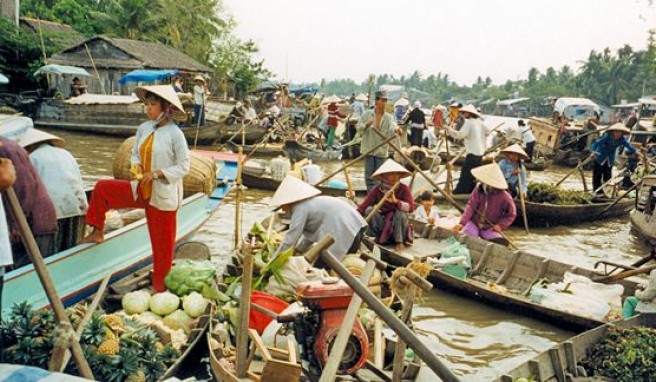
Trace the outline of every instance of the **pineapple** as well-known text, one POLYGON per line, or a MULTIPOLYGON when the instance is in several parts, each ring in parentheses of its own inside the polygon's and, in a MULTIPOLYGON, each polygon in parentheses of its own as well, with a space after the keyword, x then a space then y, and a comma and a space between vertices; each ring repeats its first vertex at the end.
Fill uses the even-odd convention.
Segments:
POLYGON ((146 373, 141 369, 140 369, 135 372, 129 375, 125 380, 125 382, 145 382, 146 380, 146 373))
POLYGON ((113 331, 117 333, 124 332, 125 330, 125 325, 123 320, 120 316, 113 314, 109 314, 111 315, 106 315, 102 316, 103 318, 104 323, 113 331))
POLYGON ((108 338, 104 341, 98 346, 98 352, 102 354, 111 356, 112 355, 116 355, 118 354, 120 349, 119 344, 119 340, 113 337, 109 338, 108 338))

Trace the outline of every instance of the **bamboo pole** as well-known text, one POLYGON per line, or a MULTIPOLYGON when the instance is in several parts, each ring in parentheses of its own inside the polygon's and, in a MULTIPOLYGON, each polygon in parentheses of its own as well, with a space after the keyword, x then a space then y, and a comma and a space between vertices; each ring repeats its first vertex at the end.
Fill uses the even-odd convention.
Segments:
POLYGON ((101 90, 103 94, 107 94, 105 90, 104 85, 101 79, 100 78, 99 73, 96 66, 90 51, 86 43, 84 45, 87 53, 89 57, 95 73, 100 85, 101 90))
POLYGON ((388 198, 394 193, 401 183, 399 182, 398 182, 392 186, 384 195, 380 201, 376 204, 366 217, 365 222, 370 223, 374 216, 385 203, 388 202, 388 198))
POLYGON ((620 200, 627 196, 632 191, 636 189, 641 183, 642 182, 637 182, 639 183, 636 183, 630 188, 623 193, 618 197, 608 206, 601 212, 596 216, 595 216, 593 220, 596 220, 617 204, 620 200))
POLYGON ((240 247, 241 241, 241 229, 240 225, 241 215, 241 204, 243 196, 242 178, 243 164, 243 147, 238 147, 238 165, 236 182, 235 213, 235 225, 234 244, 234 248, 237 249, 240 247))
POLYGON ((243 247, 243 264, 242 287, 238 316, 239 325, 237 329, 236 348, 236 373, 238 378, 245 378, 248 370, 248 337, 250 305, 251 289, 253 270, 253 263, 252 244, 248 244, 243 247))
MULTIPOLYGON (((43 260, 41 253, 26 219, 14 190, 12 186, 6 190, 6 194, 11 212, 17 224, 24 245, 27 253, 36 271, 57 319, 61 327, 69 329, 68 333, 72 332, 72 326, 47 268, 43 260)), ((77 337, 71 336, 70 341, 68 345, 82 377, 93 380, 93 375, 77 337)))
POLYGON ((351 181, 350 176, 347 169, 344 169, 343 171, 347 185, 348 193, 348 198, 353 201, 355 200, 355 192, 352 185, 351 181))
POLYGON ((522 211, 522 216, 525 230, 528 235, 530 232, 527 218, 525 202, 525 198, 523 190, 522 171, 525 173, 525 168, 523 164, 524 163, 520 163, 520 174, 518 174, 518 192, 520 199, 522 211))
POLYGON ((558 181, 555 185, 557 187, 561 184, 570 176, 580 168, 581 168, 595 158, 595 153, 591 153, 585 160, 581 162, 572 170, 565 175, 562 179, 558 181))
MULTIPOLYGON (((401 382, 405 357, 406 347, 406 343, 401 338, 397 338, 394 352, 393 365, 392 382, 401 382)), ((401 313, 401 321, 406 325, 412 310, 415 292, 416 292, 416 286, 411 283, 407 288, 405 297, 403 300, 403 305, 401 313)))

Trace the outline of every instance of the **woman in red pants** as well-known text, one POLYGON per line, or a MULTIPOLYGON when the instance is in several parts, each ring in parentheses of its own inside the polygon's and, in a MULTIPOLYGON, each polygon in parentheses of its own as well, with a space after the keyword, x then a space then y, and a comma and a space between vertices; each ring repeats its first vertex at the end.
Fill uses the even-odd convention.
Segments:
POLYGON ((183 195, 183 177, 190 171, 190 155, 184 135, 173 120, 182 120, 186 118, 182 105, 172 86, 168 85, 137 87, 136 95, 143 101, 149 121, 140 125, 137 131, 136 141, 132 151, 131 163, 134 180, 100 180, 96 185, 93 192, 86 217, 86 224, 93 226, 93 232, 82 242, 93 243, 101 243, 104 239, 105 214, 110 209, 133 208, 145 208, 146 217, 153 253, 153 262, 154 272, 152 286, 157 291, 165 291, 164 280, 172 265, 176 233, 176 213, 182 201, 183 195))

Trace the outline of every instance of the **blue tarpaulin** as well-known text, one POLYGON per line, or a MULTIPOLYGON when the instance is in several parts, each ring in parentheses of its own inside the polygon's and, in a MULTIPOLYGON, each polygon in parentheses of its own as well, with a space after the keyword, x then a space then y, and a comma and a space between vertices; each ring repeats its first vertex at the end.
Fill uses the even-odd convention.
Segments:
POLYGON ((289 92, 295 94, 314 93, 318 92, 320 88, 316 87, 302 87, 300 88, 295 88, 289 89, 289 92))
POLYGON ((119 80, 119 84, 123 85, 130 82, 149 82, 147 83, 164 80, 179 73, 179 70, 146 70, 142 69, 140 70, 135 70, 128 73, 119 80))

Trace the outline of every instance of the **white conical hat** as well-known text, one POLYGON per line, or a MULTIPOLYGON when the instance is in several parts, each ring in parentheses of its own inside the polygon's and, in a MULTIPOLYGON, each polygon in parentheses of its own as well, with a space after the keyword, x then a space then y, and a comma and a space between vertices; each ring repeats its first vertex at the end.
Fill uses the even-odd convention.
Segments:
POLYGON ((404 107, 409 105, 409 101, 405 98, 400 98, 394 103, 394 107, 400 106, 404 107))
POLYGON ((615 123, 606 130, 609 131, 619 131, 625 134, 630 134, 631 132, 624 124, 620 123, 615 123))
POLYGON ((171 117, 175 120, 181 121, 187 119, 187 116, 177 94, 171 85, 155 85, 151 86, 140 86, 135 89, 135 92, 138 98, 145 103, 146 93, 152 93, 160 97, 170 103, 175 108, 171 114, 171 117))
POLYGON ((513 144, 501 150, 500 153, 513 153, 517 154, 524 159, 529 159, 528 154, 523 150, 519 144, 513 144))
POLYGON ((322 100, 322 104, 337 103, 341 102, 342 101, 341 98, 333 94, 333 95, 327 97, 322 100))
POLYGON ((321 194, 321 191, 309 184, 293 176, 287 175, 283 180, 269 203, 270 207, 278 207, 308 199, 321 194))
POLYGON ((65 140, 55 135, 33 128, 28 128, 26 132, 19 136, 14 140, 23 147, 26 147, 37 143, 50 141, 53 146, 60 147, 65 147, 65 140))
POLYGON ((356 100, 363 101, 367 101, 368 98, 367 95, 363 94, 364 93, 359 93, 355 98, 356 100))
POLYGON ((473 114, 479 117, 482 117, 482 114, 471 104, 469 104, 459 109, 459 112, 467 112, 471 114, 473 114))
POLYGON ((471 170, 472 175, 480 182, 497 189, 506 190, 508 186, 500 167, 495 163, 484 165, 484 166, 477 167, 471 170))
POLYGON ((392 159, 387 159, 374 173, 371 177, 374 179, 379 179, 379 176, 384 174, 391 173, 400 173, 401 177, 403 178, 411 175, 410 171, 409 171, 401 165, 392 159))

